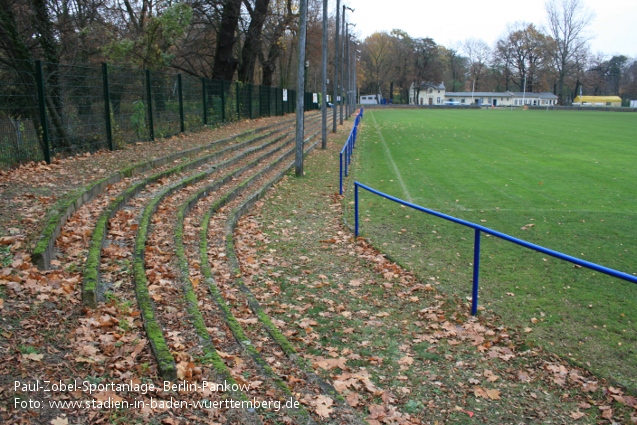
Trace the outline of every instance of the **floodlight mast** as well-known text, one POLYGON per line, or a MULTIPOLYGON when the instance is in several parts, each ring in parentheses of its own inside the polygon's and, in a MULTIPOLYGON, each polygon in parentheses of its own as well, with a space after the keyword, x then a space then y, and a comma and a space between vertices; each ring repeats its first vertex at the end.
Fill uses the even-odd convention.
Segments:
POLYGON ((348 102, 344 105, 346 109, 345 118, 348 119, 350 112, 349 104, 350 102, 350 90, 351 84, 350 77, 351 69, 350 46, 350 41, 349 26, 355 26, 357 24, 347 23, 346 28, 346 35, 344 39, 346 43, 345 53, 344 58, 344 62, 346 59, 346 65, 344 81, 343 87, 346 94, 345 98, 348 102))
POLYGON ((322 64, 321 73, 322 85, 321 114, 322 118, 321 131, 321 148, 326 150, 327 146, 327 74, 328 36, 327 32, 328 26, 327 24, 328 20, 328 0, 323 0, 323 23, 322 46, 322 64))
POLYGON ((333 127, 332 132, 336 133, 337 123, 337 114, 336 112, 338 96, 339 84, 338 76, 339 62, 339 34, 340 12, 340 0, 337 0, 336 11, 336 17, 335 46, 334 66, 333 99, 333 127))
MULTIPOLYGON (((340 124, 343 125, 343 112, 344 88, 344 72, 345 50, 345 35, 342 42, 343 48, 341 53, 342 59, 340 66, 341 79, 341 83, 339 93, 341 97, 339 104, 340 110, 340 124)), ((343 3, 342 27, 343 34, 347 31, 345 23, 345 13, 346 9, 354 13, 354 9, 347 6, 343 3)))
POLYGON ((305 70, 306 62, 305 57, 306 37, 308 0, 300 0, 300 7, 299 12, 300 16, 299 29, 298 62, 297 85, 296 114, 296 130, 295 163, 295 173, 296 177, 302 177, 304 173, 303 168, 304 130, 304 120, 305 74, 305 70))

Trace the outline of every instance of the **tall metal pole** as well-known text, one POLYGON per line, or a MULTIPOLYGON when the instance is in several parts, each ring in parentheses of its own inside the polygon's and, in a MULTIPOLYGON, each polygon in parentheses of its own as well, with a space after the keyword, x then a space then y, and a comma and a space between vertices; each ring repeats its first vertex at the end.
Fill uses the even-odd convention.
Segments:
POLYGON ((336 22, 335 45, 334 74, 333 101, 333 128, 332 130, 335 134, 337 126, 337 114, 336 112, 339 89, 338 71, 339 69, 339 31, 340 9, 340 0, 337 0, 336 13, 336 17, 335 24, 336 22))
POLYGON ((347 63, 345 75, 346 79, 345 90, 347 103, 346 104, 345 118, 348 119, 349 115, 350 91, 349 93, 350 87, 350 48, 349 29, 349 25, 348 23, 346 32, 347 36, 346 37, 346 55, 347 63))
POLYGON ((340 87, 339 94, 341 99, 339 103, 340 117, 340 125, 343 125, 343 113, 344 91, 344 74, 345 48, 345 40, 347 37, 347 29, 345 23, 345 11, 347 7, 344 3, 343 5, 342 20, 342 29, 343 35, 341 57, 342 55, 340 66, 340 87))
POLYGON ((343 3, 343 9, 342 24, 343 28, 342 32, 346 34, 343 38, 343 46, 341 68, 341 88, 340 119, 340 124, 343 124, 343 105, 345 94, 345 84, 344 71, 346 56, 345 54, 346 42, 349 39, 348 30, 345 23, 345 9, 347 9, 354 13, 354 9, 347 6, 343 3))
POLYGON ((327 84, 328 40, 328 32, 327 34, 328 26, 328 0, 323 0, 323 25, 322 48, 322 70, 321 74, 322 78, 322 98, 321 102, 322 124, 321 130, 322 138, 321 149, 327 149, 327 84))
POLYGON ((355 50, 351 44, 354 42, 350 39, 349 41, 350 45, 350 49, 352 49, 348 54, 349 65, 348 80, 348 117, 353 113, 352 100, 353 75, 353 71, 352 52, 355 50))
POLYGON ((298 39, 298 61, 297 74, 296 131, 295 173, 298 178, 303 176, 303 163, 304 119, 304 97, 305 74, 304 76, 305 66, 305 56, 307 21, 307 10, 308 0, 300 0, 300 19, 298 39))
POLYGON ((358 102, 361 96, 361 92, 359 87, 358 86, 358 59, 359 61, 358 55, 359 51, 357 49, 356 53, 356 57, 354 60, 354 93, 356 97, 354 99, 354 106, 358 105, 358 102))

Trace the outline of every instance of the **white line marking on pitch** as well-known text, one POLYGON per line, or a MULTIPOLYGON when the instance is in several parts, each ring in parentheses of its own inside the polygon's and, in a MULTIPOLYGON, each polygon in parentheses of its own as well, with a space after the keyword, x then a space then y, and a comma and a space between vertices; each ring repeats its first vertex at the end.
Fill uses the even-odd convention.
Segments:
POLYGON ((404 182, 397 166, 391 155, 390 151, 381 132, 375 117, 374 113, 370 110, 370 115, 372 115, 377 132, 381 140, 387 156, 393 168, 397 178, 403 191, 406 196, 406 200, 411 203, 413 203, 413 200, 404 182))

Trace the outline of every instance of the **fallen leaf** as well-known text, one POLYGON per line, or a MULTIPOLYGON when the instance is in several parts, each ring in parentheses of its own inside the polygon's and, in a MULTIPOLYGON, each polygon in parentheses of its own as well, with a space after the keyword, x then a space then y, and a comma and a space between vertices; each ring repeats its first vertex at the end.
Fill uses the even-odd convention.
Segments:
POLYGON ((499 390, 491 389, 486 390, 487 397, 493 400, 499 400, 501 399, 499 390))
POLYGON ((29 353, 31 354, 27 354, 23 355, 23 358, 39 362, 43 359, 44 355, 43 354, 29 353))
POLYGON ((574 411, 576 412, 573 412, 569 415, 572 419, 577 420, 585 416, 585 413, 578 411, 574 411))
POLYGON ((414 359, 411 357, 407 355, 398 360, 398 364, 408 366, 408 365, 412 365, 414 363, 414 359))
POLYGON ((328 418, 333 409, 329 406, 332 406, 333 401, 330 397, 323 395, 319 395, 316 399, 315 406, 315 410, 317 414, 323 418, 328 418))
POLYGON ((237 318, 236 320, 241 323, 248 324, 254 324, 258 323, 258 319, 256 318, 250 318, 246 319, 242 318, 237 318))
POLYGON ((348 404, 352 407, 355 407, 359 405, 359 397, 357 393, 353 393, 353 392, 346 396, 346 400, 348 404))
POLYGON ((54 419, 49 423, 52 425, 68 425, 68 419, 60 416, 55 419, 54 419))
POLYGON ((612 420, 613 415, 613 411, 612 409, 608 409, 603 411, 601 416, 603 416, 601 417, 610 421, 611 420, 612 420))

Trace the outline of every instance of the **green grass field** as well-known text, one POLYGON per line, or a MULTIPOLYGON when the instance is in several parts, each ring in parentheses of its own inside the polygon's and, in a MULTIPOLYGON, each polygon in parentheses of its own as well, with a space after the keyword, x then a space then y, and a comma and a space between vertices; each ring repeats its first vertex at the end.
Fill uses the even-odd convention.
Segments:
MULTIPOLYGON (((634 241, 637 234, 637 114, 586 112, 502 110, 368 110, 365 117, 356 151, 353 178, 376 189, 411 202, 470 221, 561 252, 632 274, 637 273, 637 252, 634 241)), ((491 237, 482 239, 480 304, 496 311, 506 323, 530 329, 530 339, 605 377, 637 390, 637 285, 596 273, 491 237)), ((443 291, 470 297, 473 254, 473 231, 361 192, 361 232, 381 249, 425 279, 435 278, 443 291)))

